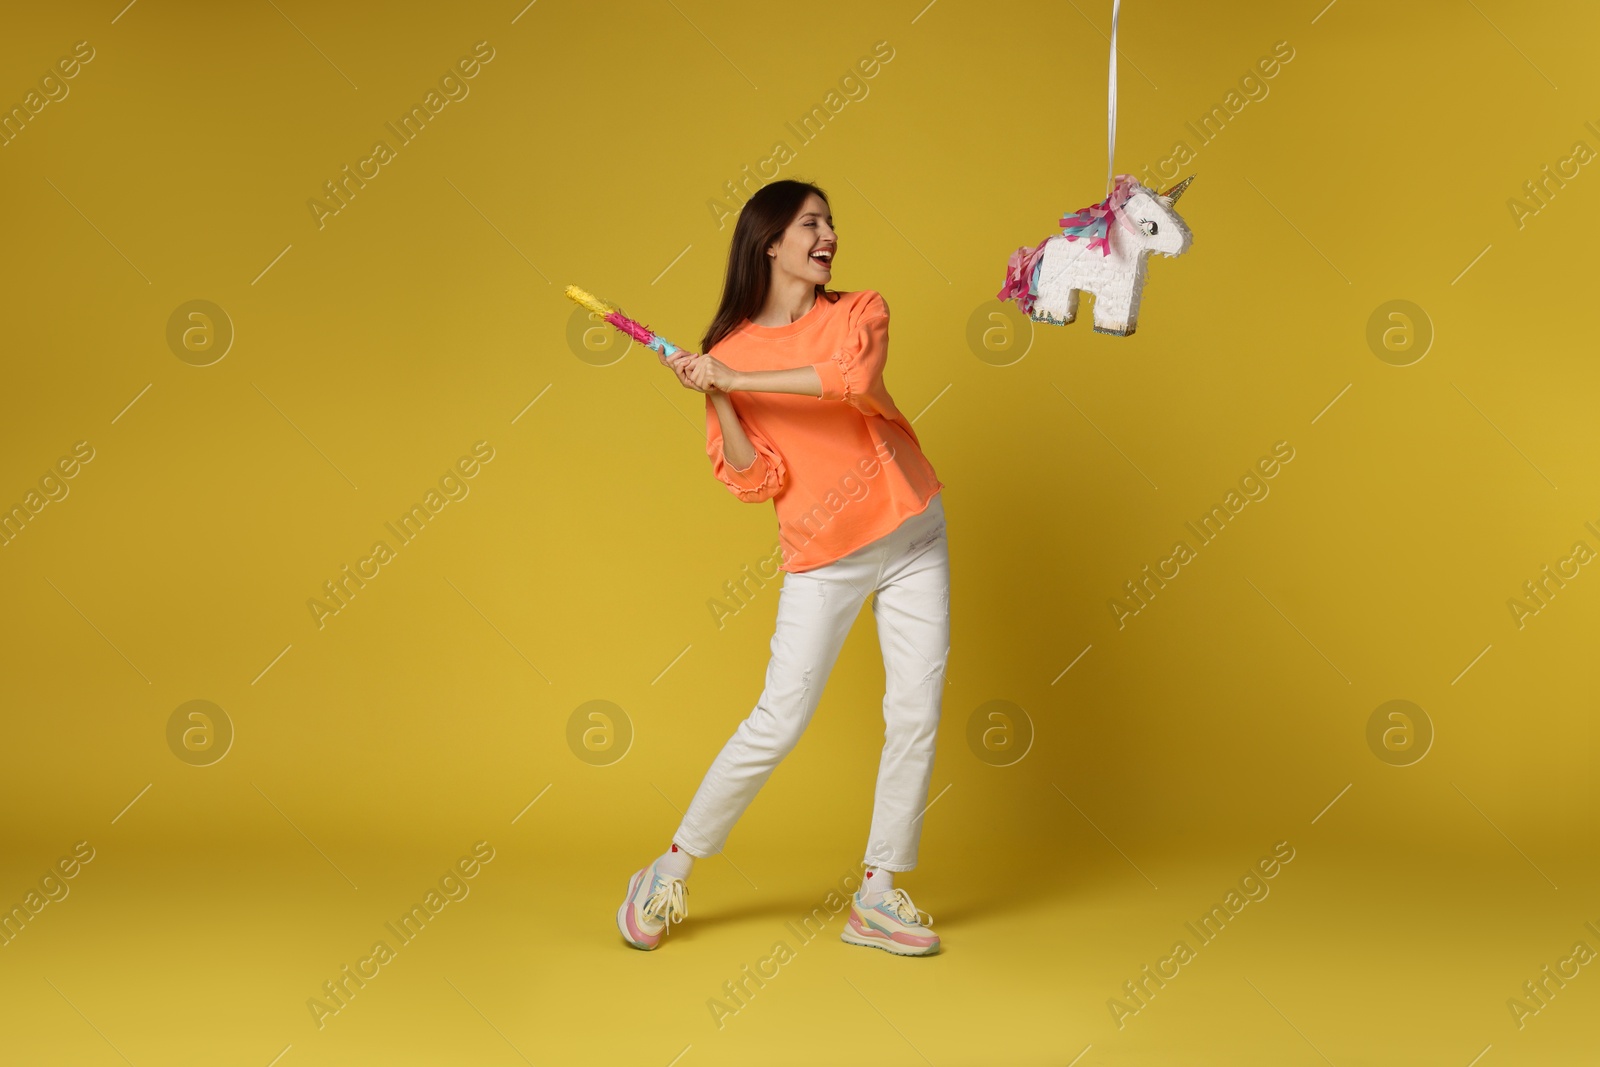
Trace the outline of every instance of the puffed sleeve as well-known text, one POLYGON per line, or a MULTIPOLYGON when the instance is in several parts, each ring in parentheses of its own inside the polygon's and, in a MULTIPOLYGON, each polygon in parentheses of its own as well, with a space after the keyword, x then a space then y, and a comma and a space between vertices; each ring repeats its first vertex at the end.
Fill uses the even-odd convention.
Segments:
POLYGON ((719 418, 711 398, 707 394, 706 403, 707 425, 707 453, 711 460, 714 475, 740 500, 755 503, 770 499, 786 485, 787 474, 782 457, 761 432, 741 419, 746 434, 755 450, 755 456, 749 467, 739 470, 732 466, 723 452, 723 436, 719 418))
POLYGON ((874 290, 868 292, 850 308, 846 339, 825 359, 812 365, 817 372, 822 386, 821 400, 844 401, 867 413, 892 417, 898 411, 883 382, 882 376, 888 353, 889 308, 882 295, 874 290))

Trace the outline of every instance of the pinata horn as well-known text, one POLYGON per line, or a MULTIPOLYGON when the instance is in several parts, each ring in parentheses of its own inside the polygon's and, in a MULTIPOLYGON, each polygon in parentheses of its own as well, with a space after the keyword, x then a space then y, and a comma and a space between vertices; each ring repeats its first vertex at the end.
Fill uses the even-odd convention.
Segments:
POLYGON ((1192 174, 1176 184, 1168 190, 1160 195, 1163 200, 1170 204, 1176 201, 1182 194, 1196 176, 1192 174))

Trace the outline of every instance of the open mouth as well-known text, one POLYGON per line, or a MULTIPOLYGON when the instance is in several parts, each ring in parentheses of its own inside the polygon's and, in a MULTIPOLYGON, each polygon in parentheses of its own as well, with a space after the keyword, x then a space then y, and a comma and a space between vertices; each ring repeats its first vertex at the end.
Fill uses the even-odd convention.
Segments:
POLYGON ((810 259, 814 262, 825 268, 831 268, 831 263, 834 253, 830 250, 821 250, 810 255, 810 259))

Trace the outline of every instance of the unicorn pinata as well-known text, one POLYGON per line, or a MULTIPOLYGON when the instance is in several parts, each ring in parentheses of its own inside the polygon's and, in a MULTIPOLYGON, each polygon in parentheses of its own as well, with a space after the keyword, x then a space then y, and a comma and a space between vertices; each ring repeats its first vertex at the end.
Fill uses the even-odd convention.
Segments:
POLYGON ((1075 321, 1080 291, 1093 293, 1093 329, 1098 332, 1124 336, 1134 333, 1146 274, 1146 258, 1153 252, 1168 256, 1181 255, 1191 245, 1191 232, 1172 206, 1195 178, 1191 175, 1161 194, 1145 187, 1129 174, 1117 175, 1110 195, 1104 200, 1058 220, 1065 232, 1047 238, 1034 248, 1020 247, 1010 258, 1003 287, 996 297, 1001 300, 1012 299, 1035 321, 1061 325, 1075 321))

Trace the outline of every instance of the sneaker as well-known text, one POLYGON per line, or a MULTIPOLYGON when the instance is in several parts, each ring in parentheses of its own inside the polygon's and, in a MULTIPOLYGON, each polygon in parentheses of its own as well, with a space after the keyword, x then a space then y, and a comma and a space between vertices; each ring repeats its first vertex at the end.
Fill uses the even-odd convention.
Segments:
POLYGON ((904 889, 895 888, 887 892, 873 907, 863 906, 860 892, 854 894, 847 926, 841 931, 841 940, 854 944, 875 947, 900 955, 923 956, 937 954, 940 950, 940 938, 931 928, 932 916, 917 909, 904 889))
POLYGON ((617 925, 624 939, 633 947, 644 950, 654 949, 672 922, 680 922, 687 917, 686 885, 683 879, 670 878, 657 874, 654 861, 650 866, 635 872, 631 878, 626 897, 617 912, 617 925))

